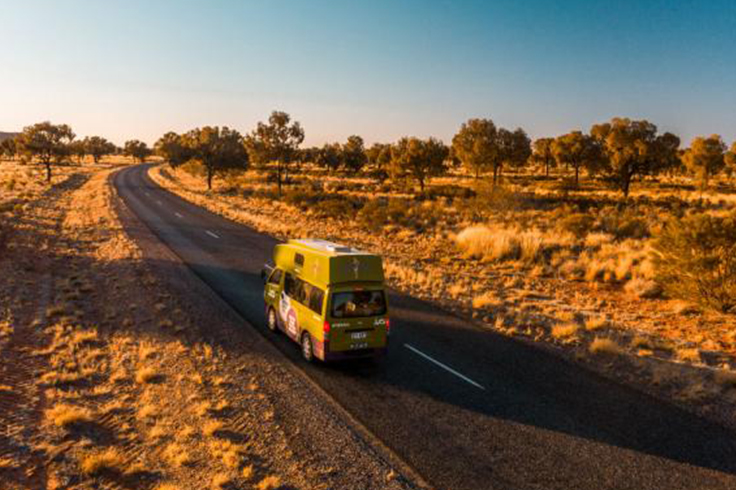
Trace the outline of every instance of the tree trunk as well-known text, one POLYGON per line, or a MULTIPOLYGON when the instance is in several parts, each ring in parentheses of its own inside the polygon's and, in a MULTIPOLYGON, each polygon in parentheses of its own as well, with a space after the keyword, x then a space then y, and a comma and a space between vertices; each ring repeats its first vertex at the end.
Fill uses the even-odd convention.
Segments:
POLYGON ((46 168, 46 179, 49 184, 51 181, 51 166, 50 162, 46 162, 45 164, 46 168))
POLYGON ((282 172, 281 163, 279 160, 277 167, 277 189, 278 197, 279 201, 281 199, 282 191, 282 172))
POLYGON ((575 165, 575 187, 578 187, 579 185, 579 171, 580 167, 579 165, 575 165))
POLYGON ((207 180, 208 190, 211 190, 212 188, 212 183, 213 173, 211 168, 209 167, 207 167, 207 180))
POLYGON ((622 175, 622 182, 621 182, 623 194, 624 194, 624 198, 627 199, 629 195, 631 179, 634 176, 627 172, 622 175))
POLYGON ((548 160, 546 160, 545 163, 545 177, 549 177, 550 164, 548 160))

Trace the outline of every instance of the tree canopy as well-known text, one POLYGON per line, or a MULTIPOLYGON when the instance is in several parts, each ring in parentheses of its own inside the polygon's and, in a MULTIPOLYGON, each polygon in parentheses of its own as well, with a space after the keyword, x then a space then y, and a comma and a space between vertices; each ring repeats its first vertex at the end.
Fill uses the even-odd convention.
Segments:
POLYGON ((60 163, 65 157, 69 155, 69 144, 74 140, 75 135, 70 126, 64 124, 56 125, 46 121, 29 126, 24 128, 22 133, 17 138, 18 149, 31 160, 35 160, 46 167, 46 175, 47 181, 51 181, 52 172, 51 168, 53 163, 60 163))
POLYGON ((472 172, 477 178, 483 173, 491 169, 495 169, 501 162, 498 141, 498 130, 491 119, 471 119, 462 125, 459 131, 453 138, 452 143, 453 153, 471 173, 472 172))
POLYGON ((606 164, 609 174, 623 193, 624 197, 628 197, 633 176, 641 176, 652 175, 671 167, 677 164, 680 141, 678 137, 671 133, 657 134, 657 126, 646 120, 631 120, 627 118, 613 118, 610 122, 594 125, 591 129, 591 134, 601 145, 606 157, 606 164))
POLYGON ((124 155, 128 156, 142 163, 153 153, 146 143, 138 140, 130 140, 125 142, 123 151, 124 155))
POLYGON ((298 121, 292 122, 289 114, 279 111, 273 111, 267 123, 259 122, 255 130, 245 140, 252 163, 268 164, 276 161, 276 172, 279 198, 281 197, 282 177, 285 170, 298 154, 299 147, 304 139, 304 131, 298 121))
POLYGON ((366 163, 367 159, 363 139, 359 136, 353 135, 347 138, 347 142, 341 146, 342 158, 342 165, 347 172, 354 173, 360 172, 366 163))
POLYGON ((708 137, 695 137, 691 143, 690 148, 686 150, 683 160, 687 168, 697 176, 701 183, 701 189, 707 188, 710 178, 723 170, 726 164, 725 153, 727 148, 720 136, 715 134, 708 137))
POLYGON ((173 168, 183 164, 191 159, 191 150, 184 145, 182 136, 174 132, 168 132, 158 139, 154 145, 154 153, 164 159, 173 168))
POLYGON ((594 138, 579 131, 574 131, 558 137, 552 142, 551 149, 558 164, 573 167, 575 174, 575 186, 579 185, 579 172, 581 168, 585 167, 592 173, 600 169, 603 164, 600 149, 594 138))
POLYGON ((554 138, 543 137, 535 140, 533 144, 533 152, 530 159, 544 168, 545 176, 549 177, 550 168, 556 164, 556 162, 553 147, 554 138))
POLYGON ((391 173, 394 178, 409 176, 416 179, 419 183, 423 193, 426 181, 431 177, 440 175, 446 171, 446 163, 449 153, 448 146, 433 137, 426 140, 413 137, 404 137, 391 147, 391 173))
POLYGON ((116 146, 105 138, 98 136, 93 136, 91 137, 86 137, 83 141, 83 145, 87 154, 91 155, 95 163, 99 163, 102 158, 107 155, 114 154, 117 150, 116 146))
POLYGON ((212 180, 215 175, 220 175, 231 170, 246 170, 249 161, 248 154, 243 143, 243 137, 238 131, 223 127, 208 127, 191 130, 182 136, 182 145, 188 149, 190 158, 198 161, 205 167, 208 189, 212 190, 212 180))

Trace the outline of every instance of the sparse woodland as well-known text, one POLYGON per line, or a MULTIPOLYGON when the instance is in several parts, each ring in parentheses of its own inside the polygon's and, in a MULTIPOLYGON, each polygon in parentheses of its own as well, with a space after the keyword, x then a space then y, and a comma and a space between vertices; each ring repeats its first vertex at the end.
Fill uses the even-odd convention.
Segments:
MULTIPOLYGON (((253 448, 217 435, 229 428, 228 407, 243 399, 261 413, 271 413, 256 384, 241 390, 227 383, 228 357, 202 341, 194 322, 140 264, 134 245, 104 231, 117 221, 105 200, 110 188, 97 172, 109 172, 110 162, 165 162, 151 170, 152 179, 173 192, 222 215, 280 237, 315 236, 344 242, 384 254, 390 285, 439 304, 487 328, 557 352, 601 372, 736 427, 736 266, 736 143, 729 148, 718 135, 696 138, 688 145, 649 122, 617 118, 582 131, 531 140, 522 129, 503 129, 487 118, 464 122, 448 146, 439 140, 408 137, 367 147, 360 136, 314 148, 303 148, 304 128, 286 113, 278 112, 246 134, 224 127, 197 128, 183 134, 165 133, 152 148, 134 139, 120 148, 101 137, 77 139, 69 126, 40 123, 0 143, 0 265, 15 272, 3 285, 9 307, 0 318, 0 358, 31 359, 30 367, 44 391, 43 447, 66 454, 54 468, 57 478, 72 478, 74 472, 103 480, 164 475, 175 484, 191 478, 259 483, 268 488, 268 478, 292 481, 298 477, 253 448), (57 266, 51 276, 21 252, 29 253, 35 226, 43 229, 43 259, 57 266), (106 443, 100 427, 114 431, 124 427, 133 443, 115 448, 106 443), (115 307, 119 281, 136 294, 135 307, 115 307), (19 337, 18 326, 37 320, 45 333, 19 337), (17 291, 40 281, 47 284, 44 295, 24 296, 17 291), (186 392, 193 394, 183 407, 171 407, 163 400, 186 392), (73 249, 86 230, 98 230, 79 251, 73 249), (59 251, 43 222, 60 230, 59 251), (135 450, 149 467, 137 467, 127 450, 135 450), (78 443, 84 430, 93 430, 93 443, 78 443), (106 211, 98 217, 87 199, 106 211), (123 402, 108 397, 112 392, 124 394, 123 402), (204 366, 208 375, 197 378, 204 366)), ((39 462, 4 456, 0 445, 0 471, 25 472, 39 462)), ((34 390, 0 383, 0 394, 12 391, 20 403, 33 403, 34 390)))

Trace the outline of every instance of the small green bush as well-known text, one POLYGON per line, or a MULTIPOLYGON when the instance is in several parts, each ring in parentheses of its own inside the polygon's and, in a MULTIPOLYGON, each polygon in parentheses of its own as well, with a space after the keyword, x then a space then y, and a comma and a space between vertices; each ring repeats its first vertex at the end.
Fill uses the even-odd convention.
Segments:
POLYGON ((654 262, 656 273, 656 280, 669 296, 697 303, 724 313, 732 312, 736 306, 736 216, 718 217, 705 214, 697 214, 669 221, 662 229, 654 244, 654 262))

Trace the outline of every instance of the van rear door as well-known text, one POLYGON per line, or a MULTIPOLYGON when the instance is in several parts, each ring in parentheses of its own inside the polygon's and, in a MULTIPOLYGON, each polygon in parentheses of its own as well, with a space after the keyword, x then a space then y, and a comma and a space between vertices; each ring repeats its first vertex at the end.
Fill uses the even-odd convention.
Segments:
POLYGON ((381 289, 367 289, 360 288, 354 289, 345 288, 336 290, 331 293, 328 305, 328 311, 330 326, 330 351, 353 351, 367 349, 381 348, 386 346, 387 334, 386 322, 387 308, 385 292, 381 289))

